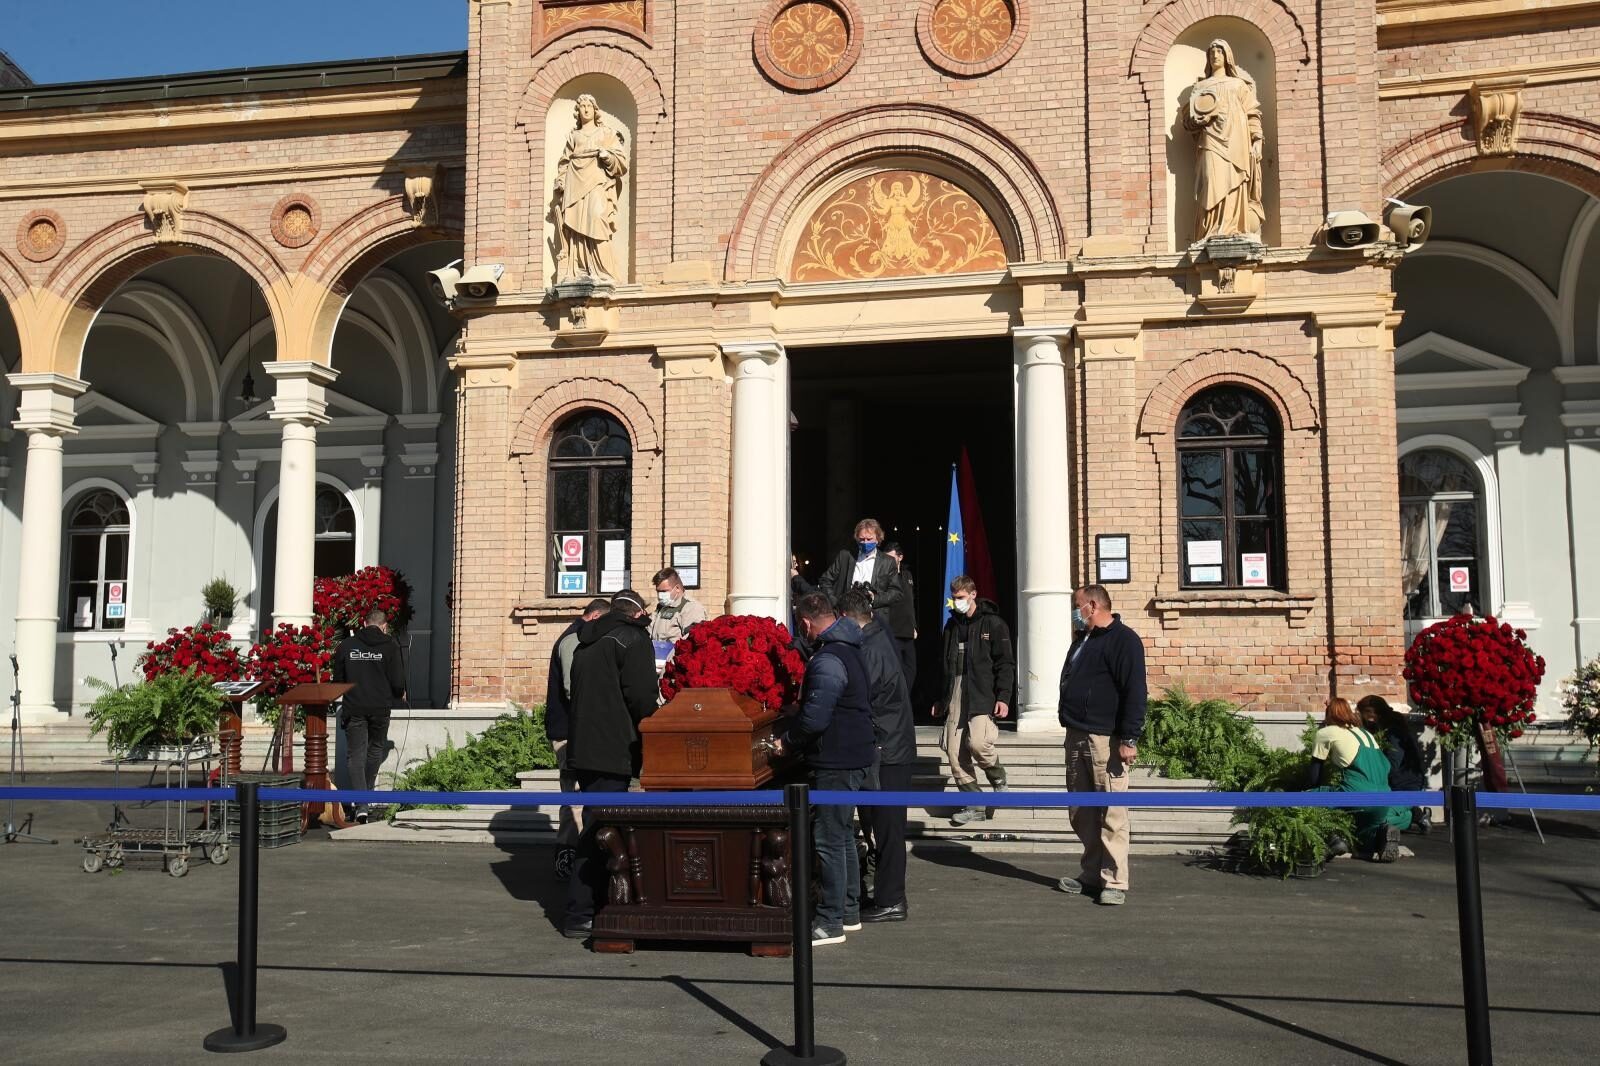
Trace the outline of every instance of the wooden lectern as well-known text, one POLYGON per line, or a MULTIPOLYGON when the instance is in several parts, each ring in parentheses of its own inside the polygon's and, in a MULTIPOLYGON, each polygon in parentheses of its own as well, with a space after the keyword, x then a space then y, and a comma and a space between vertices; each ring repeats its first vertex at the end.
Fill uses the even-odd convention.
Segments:
POLYGON ((263 686, 260 682, 220 682, 212 687, 219 690, 226 703, 219 715, 219 739, 223 760, 223 781, 235 781, 242 770, 242 756, 243 730, 241 711, 243 704, 257 695, 263 686))
MULTIPOLYGON (((786 809, 780 805, 696 808, 687 794, 682 807, 594 807, 587 812, 608 871, 606 895, 594 918, 593 945, 597 952, 631 952, 637 939, 744 943, 754 955, 790 955, 793 933, 790 915, 790 851, 786 809)), ((770 746, 780 715, 729 689, 684 690, 640 725, 643 754, 642 785, 647 790, 756 789, 775 778, 770 746)))
MULTIPOLYGON (((281 715, 288 716, 291 724, 297 707, 305 708, 306 725, 304 787, 310 790, 325 790, 333 787, 328 772, 327 708, 354 688, 351 683, 310 683, 295 686, 278 698, 281 715)), ((336 828, 346 827, 341 804, 312 801, 302 805, 301 832, 320 819, 327 820, 336 828)))

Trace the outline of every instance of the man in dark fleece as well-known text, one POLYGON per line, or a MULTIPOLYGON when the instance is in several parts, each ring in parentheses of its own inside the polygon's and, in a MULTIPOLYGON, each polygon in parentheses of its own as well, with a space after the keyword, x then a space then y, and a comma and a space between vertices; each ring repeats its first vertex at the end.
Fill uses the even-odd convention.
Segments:
MULTIPOLYGON (((387 615, 379 609, 368 613, 365 627, 340 643, 333 659, 333 681, 356 686, 343 698, 338 722, 345 736, 345 773, 350 790, 360 792, 374 789, 378 771, 386 756, 389 725, 394 702, 404 697, 407 685, 400 647, 389 633, 387 615)), ((371 809, 365 802, 354 805, 355 821, 365 823, 371 809)))
MULTIPOLYGON (((581 625, 572 661, 566 768, 575 778, 581 792, 626 792, 639 769, 640 747, 638 724, 657 710, 659 691, 643 599, 632 589, 614 595, 609 613, 581 625)), ((578 843, 577 861, 571 878, 563 933, 570 938, 583 939, 590 935, 596 903, 604 881, 604 865, 599 858, 593 823, 590 819, 578 843)))

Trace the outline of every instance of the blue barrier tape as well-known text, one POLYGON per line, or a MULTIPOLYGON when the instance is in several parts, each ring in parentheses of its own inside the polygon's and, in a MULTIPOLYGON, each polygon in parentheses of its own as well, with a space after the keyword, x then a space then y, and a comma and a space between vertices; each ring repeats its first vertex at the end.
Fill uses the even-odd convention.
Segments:
POLYGON ((82 801, 125 803, 172 801, 181 800, 187 802, 210 801, 232 801, 235 797, 233 788, 191 788, 187 789, 64 787, 26 786, 0 786, 0 801, 12 800, 82 801))
POLYGON ((1476 795, 1476 804, 1479 809, 1527 810, 1600 811, 1600 795, 1488 793, 1479 791, 1476 795))

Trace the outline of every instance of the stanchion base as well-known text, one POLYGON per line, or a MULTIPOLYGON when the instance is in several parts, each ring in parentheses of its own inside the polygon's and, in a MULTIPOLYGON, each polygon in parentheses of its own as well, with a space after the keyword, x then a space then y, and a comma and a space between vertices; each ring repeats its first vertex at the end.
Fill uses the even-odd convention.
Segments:
POLYGON ((288 1034, 284 1027, 269 1023, 258 1023, 254 1032, 247 1035, 238 1035, 232 1026, 220 1029, 206 1036, 203 1043, 204 1048, 209 1051, 223 1053, 249 1052, 263 1049, 283 1042, 288 1034))
POLYGON ((771 1050, 761 1060, 762 1066, 846 1066, 846 1054, 839 1049, 821 1045, 816 1045, 812 1056, 799 1056, 792 1048, 784 1047, 771 1050))

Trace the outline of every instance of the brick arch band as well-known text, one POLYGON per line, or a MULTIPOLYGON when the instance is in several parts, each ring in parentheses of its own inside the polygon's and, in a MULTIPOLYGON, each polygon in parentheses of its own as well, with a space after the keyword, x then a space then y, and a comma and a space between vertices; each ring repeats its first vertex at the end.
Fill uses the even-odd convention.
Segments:
POLYGON ((1469 120, 1454 119, 1391 146, 1381 159, 1381 180, 1385 195, 1402 198, 1423 186, 1452 177, 1487 169, 1516 171, 1554 177, 1600 198, 1600 124, 1573 117, 1538 111, 1524 111, 1518 119, 1516 154, 1508 156, 1483 157, 1478 152, 1469 120))
POLYGON ((539 456, 548 443, 554 427, 562 417, 585 407, 595 407, 617 416, 628 429, 635 451, 653 457, 661 451, 660 437, 654 420, 644 404, 635 393, 618 383, 607 379, 585 377, 567 379, 544 390, 526 408, 514 434, 510 453, 512 457, 539 456))
POLYGON ((1255 389, 1267 397, 1277 409, 1281 422, 1287 431, 1315 432, 1320 427, 1309 391, 1299 377, 1279 362, 1253 351, 1238 349, 1216 349, 1193 356, 1169 372, 1147 399, 1139 417, 1138 433, 1146 438, 1175 433, 1177 419, 1185 403, 1193 396, 1207 387, 1231 383, 1255 389))
POLYGON ((809 193, 821 182, 841 170, 874 156, 929 157, 956 169, 989 192, 1008 217, 994 221, 1009 226, 1022 261, 1053 261, 1065 258, 1067 245, 1058 211, 1049 190, 1027 154, 998 131, 970 117, 950 109, 928 105, 899 104, 865 108, 833 117, 803 134, 772 161, 754 183, 741 209, 725 255, 724 278, 730 282, 781 275, 777 257, 785 234, 809 193))

